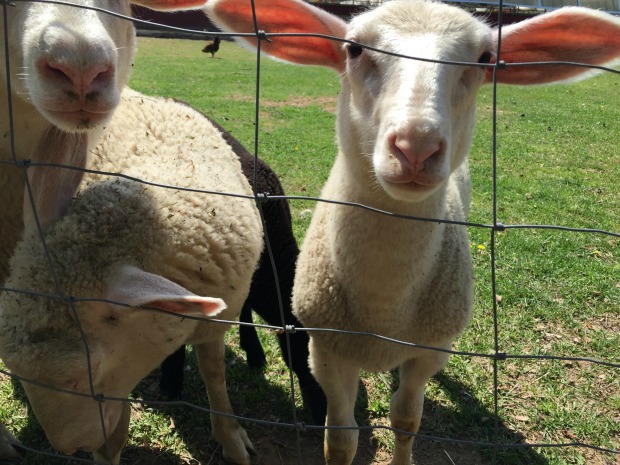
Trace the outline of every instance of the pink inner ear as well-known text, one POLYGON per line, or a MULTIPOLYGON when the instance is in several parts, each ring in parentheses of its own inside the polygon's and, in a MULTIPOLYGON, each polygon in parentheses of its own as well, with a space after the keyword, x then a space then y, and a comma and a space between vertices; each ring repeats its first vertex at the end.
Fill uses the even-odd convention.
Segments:
POLYGON ((214 317, 227 307, 221 299, 202 297, 187 297, 185 298, 177 298, 173 300, 155 300, 146 303, 142 306, 147 307, 157 308, 165 311, 182 315, 214 317))
MULTIPOLYGON (((345 23, 323 11, 297 0, 255 0, 255 5, 258 30, 262 30, 268 33, 310 33, 326 35, 343 38, 346 27, 345 23)), ((316 37, 271 37, 271 42, 263 41, 260 49, 274 57, 294 63, 325 66, 341 70, 343 65, 343 56, 340 42, 316 37)), ((253 15, 250 1, 226 0, 211 0, 206 10, 212 20, 216 22, 221 29, 235 32, 255 33, 253 15)), ((242 38, 255 48, 257 47, 256 39, 242 38)))
MULTIPOLYGON (((500 59, 508 63, 563 61, 597 65, 603 65, 620 58, 620 23, 609 15, 578 8, 558 10, 503 28, 500 59)), ((500 82, 512 84, 540 84, 560 81, 573 78, 588 72, 587 68, 562 65, 532 66, 514 67, 499 71, 497 75, 500 82)), ((487 82, 492 81, 492 70, 487 71, 487 82)))

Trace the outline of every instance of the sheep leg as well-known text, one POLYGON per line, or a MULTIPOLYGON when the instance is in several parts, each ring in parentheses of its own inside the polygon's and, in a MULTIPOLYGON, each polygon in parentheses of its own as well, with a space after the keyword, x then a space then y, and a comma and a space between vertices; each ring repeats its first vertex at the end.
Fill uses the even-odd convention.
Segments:
POLYGON ((131 406, 129 402, 124 402, 121 415, 115 430, 111 434, 105 444, 93 454, 94 461, 104 464, 118 465, 120 462, 120 456, 127 439, 129 426, 131 415, 131 406))
MULTIPOLYGON (((309 338, 308 333, 302 331, 288 335, 290 344, 292 369, 298 378, 301 394, 304 404, 309 411, 315 424, 320 425, 325 424, 327 402, 324 394, 319 384, 310 371, 308 363, 309 355, 309 348, 308 350, 309 338)), ((278 335, 278 339, 283 359, 288 366, 289 361, 289 353, 287 345, 287 335, 283 333, 278 335)), ((298 327, 302 325, 298 322, 294 325, 298 327)))
MULTIPOLYGON (((287 366, 289 365, 289 355, 288 344, 290 344, 290 357, 291 367, 298 379, 304 405, 310 410, 314 423, 320 425, 324 424, 326 413, 326 401, 325 396, 316 380, 312 375, 308 364, 309 354, 309 337, 307 332, 300 331, 295 333, 287 334, 281 331, 277 336, 282 359, 287 366)), ((283 324, 278 303, 278 298, 274 288, 271 294, 267 285, 254 292, 254 283, 251 294, 260 295, 261 299, 256 298, 254 302, 254 310, 270 325, 278 326, 283 324)), ((293 315, 290 305, 283 305, 284 324, 302 327, 298 319, 293 315)), ((285 276, 281 279, 281 289, 284 295, 292 295, 292 280, 285 276)), ((290 269, 290 277, 294 276, 294 265, 282 265, 282 259, 278 265, 278 269, 290 269)), ((256 350, 264 357, 264 353, 256 335, 255 328, 248 328, 253 330, 253 334, 256 339, 256 350)), ((246 351, 249 364, 255 366, 250 361, 250 349, 245 347, 242 337, 240 346, 246 351)), ((241 321, 246 321, 244 317, 245 305, 241 315, 241 321)), ((240 326, 240 336, 243 336, 243 330, 247 327, 240 326)), ((251 322, 251 312, 248 308, 249 317, 251 322)), ((268 273, 272 273, 271 268, 268 273)))
MULTIPOLYGON (((225 376, 225 347, 223 339, 217 339, 195 346, 199 368, 206 386, 211 410, 225 414, 234 415, 227 391, 225 376)), ((245 431, 234 418, 212 413, 211 418, 212 431, 216 439, 222 446, 224 459, 229 463, 239 465, 250 465, 250 458, 248 450, 254 451, 253 446, 245 431)))
MULTIPOLYGON (((434 351, 425 351, 418 357, 407 361, 400 366, 400 382, 399 387, 392 397, 391 402, 390 415, 393 428, 415 434, 419 429, 423 408, 425 387, 429 379, 445 365, 448 359, 448 354, 434 351)), ((395 433, 395 441, 394 454, 390 465, 411 465, 412 448, 414 436, 410 434, 400 433, 395 433)))
MULTIPOLYGON (((266 357, 256 331, 256 327, 241 325, 239 327, 240 345, 246 354, 247 363, 252 367, 257 368, 263 368, 266 364, 266 357)), ((240 317, 240 321, 247 323, 253 323, 252 309, 247 300, 243 305, 240 317)))
POLYGON ((167 357, 161 365, 161 374, 159 386, 164 395, 170 399, 178 399, 182 398, 185 358, 185 344, 172 354, 167 357))
POLYGON ((329 429, 325 430, 324 452, 327 465, 348 465, 352 463, 357 447, 359 431, 354 416, 354 408, 358 390, 359 378, 359 368, 343 360, 338 359, 335 355, 321 349, 320 344, 315 342, 315 338, 310 337, 310 353, 312 370, 316 378, 323 389, 327 398, 327 411, 326 426, 351 427, 351 429, 329 429))

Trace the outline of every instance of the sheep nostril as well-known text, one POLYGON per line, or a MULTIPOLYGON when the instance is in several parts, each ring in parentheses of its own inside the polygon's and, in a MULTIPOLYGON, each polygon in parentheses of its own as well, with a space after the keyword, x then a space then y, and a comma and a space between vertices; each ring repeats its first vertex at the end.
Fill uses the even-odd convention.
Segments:
POLYGON ((61 84, 70 93, 83 97, 97 92, 108 85, 113 78, 114 74, 114 69, 112 65, 106 64, 100 64, 84 67, 73 66, 71 63, 49 61, 44 59, 39 62, 38 67, 42 75, 47 78, 61 84))
POLYGON ((404 159, 413 166, 421 165, 439 158, 442 152, 442 141, 420 139, 402 138, 394 136, 391 141, 393 152, 397 158, 404 159))
POLYGON ((39 63, 39 70, 45 77, 68 84, 73 86, 73 80, 67 67, 63 66, 58 63, 54 64, 44 60, 39 63))
POLYGON ((441 152, 440 148, 436 146, 429 148, 416 153, 415 158, 419 163, 424 163, 431 162, 439 157, 441 152))

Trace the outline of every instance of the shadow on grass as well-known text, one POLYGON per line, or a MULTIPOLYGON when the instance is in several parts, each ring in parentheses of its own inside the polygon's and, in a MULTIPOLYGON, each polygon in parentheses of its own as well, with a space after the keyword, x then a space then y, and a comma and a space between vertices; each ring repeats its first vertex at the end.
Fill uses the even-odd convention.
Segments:
MULTIPOLYGON (((496 416, 476 399, 463 383, 440 372, 435 378, 441 388, 457 407, 452 409, 433 401, 426 400, 420 435, 435 436, 446 440, 435 440, 419 437, 414 443, 414 464, 419 465, 549 465, 549 461, 531 448, 497 448, 457 442, 450 440, 492 443, 497 440, 500 444, 511 445, 524 443, 525 438, 498 420, 496 429, 496 416)), ((246 418, 286 423, 293 423, 288 385, 281 388, 266 380, 261 372, 246 365, 233 351, 227 351, 227 379, 231 400, 237 414, 246 418)), ((242 422, 259 454, 253 458, 252 464, 269 465, 285 464, 298 465, 323 465, 323 432, 319 429, 297 433, 294 429, 284 426, 258 424, 250 420, 242 422)), ((222 463, 221 448, 210 437, 209 420, 205 413, 185 412, 173 407, 165 407, 161 410, 172 418, 177 432, 183 439, 192 457, 202 463, 222 463)), ((361 430, 358 449, 353 465, 387 465, 390 460, 390 452, 377 449, 376 431, 361 430)), ((195 368, 185 376, 185 400, 206 407, 208 403, 203 384, 195 368)), ((374 422, 369 416, 369 397, 361 383, 357 400, 356 419, 360 426, 370 426, 374 422)), ((310 414, 298 408, 296 420, 311 424, 310 414)), ((154 462, 161 465, 195 462, 160 461, 154 462)), ((191 353, 188 359, 189 366, 196 366, 191 353)), ((159 381, 156 376, 150 383, 153 387, 159 381)), ((396 375, 391 386, 396 388, 396 375)), ((146 463, 138 460, 125 463, 146 463)))
MULTIPOLYGON (((163 400, 158 390, 159 374, 157 369, 134 389, 134 396, 146 400, 145 408, 159 412, 170 418, 168 430, 161 434, 177 434, 185 445, 186 451, 172 451, 161 438, 146 435, 143 445, 130 444, 124 449, 121 461, 122 465, 188 465, 224 463, 219 445, 212 437, 209 415, 203 411, 184 406, 166 405, 147 402, 163 400)), ((453 409, 432 401, 426 401, 420 434, 450 439, 493 443, 497 439, 500 444, 519 444, 524 442, 524 437, 506 426, 500 420, 496 423, 494 414, 483 406, 463 384, 441 373, 435 377, 441 388, 457 407, 453 409)), ((293 423, 289 384, 280 386, 268 381, 261 372, 246 365, 244 360, 228 349, 226 358, 228 387, 232 404, 237 414, 243 417, 282 423, 293 423)), ((323 465, 323 431, 313 429, 297 432, 294 428, 275 424, 264 425, 249 420, 241 422, 251 438, 257 453, 252 459, 252 465, 271 465, 286 464, 323 465)), ((473 445, 446 440, 432 440, 420 436, 414 443, 414 464, 419 465, 550 465, 547 460, 530 448, 497 448, 473 445)), ((353 465, 381 465, 389 463, 389 451, 377 449, 376 431, 364 430, 360 432, 358 451, 353 465)), ((208 401, 204 385, 196 367, 194 356, 190 351, 187 360, 188 370, 185 377, 184 400, 208 409, 208 401)), ((17 435, 25 446, 53 455, 43 431, 29 408, 27 424, 17 435)), ((21 464, 72 465, 84 463, 61 456, 56 458, 26 451, 21 464)), ((374 423, 368 414, 368 396, 361 383, 355 417, 361 426, 368 426, 374 423)), ((27 400, 20 383, 14 383, 14 397, 25 404, 27 400)), ((302 409, 296 409, 297 420, 312 425, 310 414, 302 409)), ((88 459, 89 455, 79 453, 78 458, 88 459)))
MULTIPOLYGON (((288 378, 279 385, 266 379, 262 372, 247 365, 244 360, 228 348, 226 353, 227 383, 230 399, 236 414, 247 419, 240 421, 255 447, 256 455, 252 457, 252 465, 271 465, 286 464, 323 465, 323 430, 310 428, 299 431, 290 425, 294 424, 293 409, 288 378), (270 424, 261 424, 250 419, 261 420, 270 424)), ((123 454, 122 464, 152 463, 158 465, 197 464, 217 464, 224 463, 221 446, 212 438, 211 422, 207 413, 190 407, 152 404, 148 407, 171 418, 175 433, 181 438, 190 457, 159 457, 155 462, 149 462, 143 457, 141 448, 127 448, 123 454)), ((204 385, 197 368, 193 351, 189 350, 186 359, 187 370, 184 377, 183 401, 208 409, 209 404, 204 385)), ((159 371, 155 371, 141 383, 135 391, 135 395, 154 400, 161 396, 158 391, 159 371)), ((295 419, 304 425, 312 426, 311 414, 303 408, 295 408, 295 419)), ((371 465, 373 454, 355 464, 371 465)), ((300 399, 300 393, 296 388, 295 396, 300 399)))
POLYGON ((549 465, 549 461, 530 447, 513 447, 515 444, 525 444, 525 437, 507 426, 476 399, 472 392, 461 382, 440 372, 434 378, 444 392, 457 407, 456 409, 449 408, 431 401, 426 400, 420 432, 421 435, 492 444, 497 443, 499 447, 477 445, 445 440, 437 441, 421 438, 416 439, 414 447, 415 463, 421 465, 450 465, 454 464, 465 465, 549 465))

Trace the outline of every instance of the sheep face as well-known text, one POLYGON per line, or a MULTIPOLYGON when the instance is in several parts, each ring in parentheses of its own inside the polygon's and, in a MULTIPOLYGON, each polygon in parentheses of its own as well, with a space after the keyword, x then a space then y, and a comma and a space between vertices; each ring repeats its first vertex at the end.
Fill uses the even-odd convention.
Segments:
MULTIPOLYGON (((95 7, 124 15, 131 15, 129 2, 114 0, 74 0, 76 7, 34 2, 19 2, 8 9, 8 29, 7 33, 13 94, 30 101, 45 118, 63 130, 72 131, 86 130, 106 122, 119 102, 121 90, 128 81, 135 47, 135 32, 131 22, 103 12, 81 7, 95 7)), ((4 55, 5 38, 3 33, 0 46, 4 55)))
MULTIPOLYGON (((35 413, 53 447, 64 453, 71 454, 77 450, 96 451, 105 441, 101 420, 95 421, 99 416, 99 403, 90 397, 89 365, 90 361, 94 393, 104 393, 109 396, 123 392, 111 392, 106 384, 107 369, 101 348, 91 336, 87 337, 89 349, 88 359, 76 324, 70 321, 70 309, 67 304, 40 298, 2 294, 0 305, 4 316, 3 331, 6 336, 1 342, 4 362, 15 375, 33 382, 24 381, 23 385, 35 413), (56 320, 51 324, 46 324, 43 318, 31 321, 20 320, 7 317, 20 309, 40 315, 52 314, 56 320), (53 389, 41 387, 37 383, 53 387, 53 389), (71 393, 85 394, 78 396, 71 393)), ((116 427, 122 410, 122 403, 107 401, 101 404, 105 430, 108 437, 116 427)), ((78 310, 78 314, 83 315, 84 311, 78 310)))
MULTIPOLYGON (((476 93, 484 81, 485 71, 483 67, 451 65, 396 57, 348 43, 343 46, 346 57, 342 78, 343 92, 341 96, 338 127, 340 143, 345 154, 358 154, 366 159, 355 163, 374 173, 377 182, 391 198, 412 202, 422 200, 444 185, 451 173, 465 159, 470 145, 476 93)), ((349 24, 345 38, 375 48, 422 59, 467 62, 489 61, 493 49, 491 29, 465 12, 451 7, 423 2, 391 2, 369 14, 358 16, 349 24)))
MULTIPOLYGON (((84 345, 74 329, 66 332, 54 332, 47 328, 27 333, 30 340, 22 341, 21 352, 7 352, 6 365, 17 375, 27 380, 22 383, 34 412, 53 447, 66 454, 72 454, 78 450, 93 452, 101 447, 117 427, 123 406, 121 402, 107 401, 101 403, 101 418, 99 409, 100 404, 91 398, 88 363, 84 345), (39 383, 53 388, 39 387, 39 383)), ((89 355, 94 393, 109 396, 120 394, 126 396, 128 392, 113 392, 107 389, 105 360, 101 348, 89 337, 89 355)))
MULTIPOLYGON (((120 436, 114 432, 126 429, 128 419, 124 415, 125 403, 106 400, 101 404, 93 395, 125 399, 137 383, 194 333, 199 323, 194 319, 173 317, 169 312, 201 317, 214 315, 226 307, 221 299, 197 296, 163 276, 143 271, 163 268, 160 255, 144 257, 144 244, 169 249, 169 243, 161 244, 161 237, 169 237, 169 231, 158 220, 159 206, 140 183, 109 180, 83 190, 68 212, 62 215, 54 207, 40 213, 41 222, 46 225, 46 244, 57 280, 52 275, 43 245, 36 228, 27 227, 24 238, 16 247, 6 288, 0 294, 0 356, 11 371, 21 378, 34 412, 53 446, 62 452, 95 451, 104 446, 107 439, 120 436), (57 298, 60 288, 64 294, 77 297, 73 303, 57 298), (134 228, 129 232, 117 224, 130 221, 134 228), (33 296, 16 290, 36 290, 44 295, 33 296), (161 311, 151 311, 141 307, 151 307, 161 311)), ((42 182, 34 182, 33 190, 47 191, 42 182)))
MULTIPOLYGON (((4 64, 7 50, 10 58, 12 95, 29 102, 52 124, 66 131, 83 131, 106 123, 119 102, 120 92, 128 81, 135 49, 135 30, 131 21, 114 16, 110 13, 131 16, 130 3, 138 3, 149 8, 161 10, 184 9, 201 6, 206 0, 143 0, 132 2, 128 0, 71 0, 73 6, 34 2, 19 2, 0 10, 0 20, 7 14, 8 31, 0 30, 0 57, 4 64)), ((4 73, 0 73, 4 84, 4 73)))
MULTIPOLYGON (((104 302, 77 302, 70 304, 57 299, 33 297, 7 292, 0 294, 0 311, 2 318, 0 352, 5 363, 12 373, 20 377, 32 408, 53 447, 68 455, 78 450, 92 453, 103 448, 116 431, 126 429, 128 420, 120 422, 126 404, 120 401, 106 400, 100 403, 93 395, 125 399, 138 383, 195 330, 197 320, 183 319, 138 307, 142 304, 171 312, 178 311, 190 316, 196 307, 199 314, 211 316, 226 307, 221 300, 194 296, 180 287, 161 278, 133 267, 112 267, 100 290, 94 282, 91 297, 128 303, 128 307, 104 302), (157 291, 152 288, 152 279, 158 280, 157 291), (24 319, 24 312, 38 317, 24 319), (136 300, 136 293, 143 294, 136 300)), ((20 277, 16 272, 17 283, 12 276, 6 285, 10 288, 19 287, 20 277)), ((41 280, 36 287, 46 285, 41 280)))

